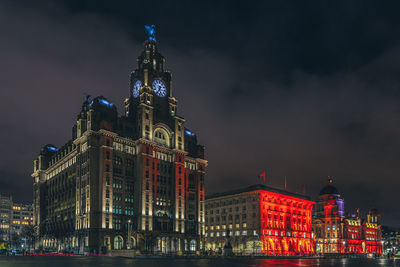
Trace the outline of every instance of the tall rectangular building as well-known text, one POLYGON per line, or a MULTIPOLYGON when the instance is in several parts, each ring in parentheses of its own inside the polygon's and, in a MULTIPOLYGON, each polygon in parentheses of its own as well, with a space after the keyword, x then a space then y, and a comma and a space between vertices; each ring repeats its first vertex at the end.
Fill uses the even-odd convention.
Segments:
POLYGON ((22 204, 13 202, 12 197, 0 195, 0 243, 4 242, 10 246, 10 241, 13 234, 19 235, 21 234, 25 226, 32 226, 33 222, 33 209, 31 204, 22 204))
POLYGON ((230 243, 234 253, 249 254, 280 255, 309 255, 313 254, 314 250, 312 235, 312 210, 314 202, 307 196, 301 195, 259 184, 245 188, 211 195, 206 197, 206 249, 211 251, 220 252, 230 243))
POLYGON ((173 96, 171 73, 165 69, 165 58, 158 52, 157 43, 152 32, 144 44, 144 50, 137 59, 138 65, 137 69, 131 73, 129 97, 125 99, 125 116, 118 116, 115 105, 102 96, 92 99, 87 96, 78 115, 76 124, 73 128, 73 137, 64 146, 57 148, 53 145, 44 146, 34 164, 34 222, 36 231, 40 238, 37 245, 42 248, 63 249, 79 252, 87 251, 97 253, 109 250, 133 249, 148 253, 166 253, 182 251, 195 252, 201 248, 204 234, 204 179, 207 162, 204 158, 204 147, 198 144, 196 134, 185 127, 185 119, 177 115, 177 99, 173 96))

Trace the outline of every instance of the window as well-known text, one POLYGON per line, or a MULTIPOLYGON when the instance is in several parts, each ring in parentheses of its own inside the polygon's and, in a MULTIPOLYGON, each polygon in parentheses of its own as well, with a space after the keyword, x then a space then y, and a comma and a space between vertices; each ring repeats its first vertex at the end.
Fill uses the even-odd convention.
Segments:
POLYGON ((159 144, 163 146, 169 146, 169 137, 166 131, 160 128, 159 128, 155 130, 154 135, 154 141, 159 144))
POLYGON ((114 248, 115 250, 119 250, 123 248, 123 240, 121 236, 118 236, 114 238, 114 248))

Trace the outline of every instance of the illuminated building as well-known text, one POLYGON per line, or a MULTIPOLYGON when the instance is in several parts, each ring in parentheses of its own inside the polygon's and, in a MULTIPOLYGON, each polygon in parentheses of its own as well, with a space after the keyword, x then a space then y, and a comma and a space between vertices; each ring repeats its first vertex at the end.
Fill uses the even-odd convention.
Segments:
POLYGON ((329 254, 352 253, 352 254, 373 253, 378 255, 382 254, 381 216, 376 209, 370 210, 365 220, 361 218, 358 214, 350 217, 345 217, 344 206, 344 199, 336 188, 332 185, 332 181, 330 178, 327 185, 322 189, 316 202, 315 217, 313 221, 313 230, 315 237, 316 254, 329 254))
POLYGON ((40 237, 37 248, 62 249, 81 252, 101 253, 111 250, 132 249, 148 253, 172 253, 182 251, 195 252, 202 247, 201 241, 204 234, 204 179, 207 162, 204 158, 204 147, 198 144, 196 134, 185 127, 185 119, 177 115, 177 101, 172 92, 171 73, 165 69, 165 59, 158 51, 153 27, 149 27, 149 39, 144 42, 144 50, 137 59, 138 67, 131 73, 129 96, 124 102, 125 112, 123 116, 118 116, 116 106, 102 96, 91 99, 87 96, 73 128, 73 138, 63 146, 57 149, 54 145, 45 145, 34 163, 34 212, 36 232, 40 237))
POLYGON ((382 228, 382 239, 384 243, 384 254, 395 255, 397 254, 400 248, 400 230, 396 229, 390 227, 384 226, 382 228))
POLYGON ((33 221, 33 210, 32 205, 14 203, 11 196, 9 197, 0 195, 0 241, 9 241, 12 234, 20 234, 24 226, 32 225, 33 221))
POLYGON ((211 195, 206 198, 206 250, 218 251, 222 250, 227 240, 227 234, 230 234, 230 240, 234 253, 280 255, 308 255, 313 254, 314 245, 312 238, 312 210, 314 202, 310 201, 309 197, 259 184, 245 188, 211 195))
POLYGON ((316 253, 339 253, 342 246, 341 238, 343 234, 344 212, 344 200, 338 191, 337 188, 332 185, 332 180, 329 179, 326 186, 321 190, 315 205, 315 219, 313 220, 314 232, 316 236, 316 253))

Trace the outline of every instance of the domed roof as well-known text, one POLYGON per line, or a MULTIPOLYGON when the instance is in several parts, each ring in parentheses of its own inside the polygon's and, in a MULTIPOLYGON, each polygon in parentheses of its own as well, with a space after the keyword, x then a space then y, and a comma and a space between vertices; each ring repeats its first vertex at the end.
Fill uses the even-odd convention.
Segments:
POLYGON ((328 179, 327 184, 326 186, 321 189, 320 194, 321 195, 339 195, 339 190, 338 192, 337 188, 332 185, 332 179, 328 179))
POLYGON ((339 193, 336 187, 330 185, 326 185, 328 186, 323 187, 320 192, 320 195, 331 194, 339 195, 339 193))
POLYGON ((48 144, 46 145, 41 149, 40 154, 44 155, 46 154, 53 153, 58 151, 58 148, 55 146, 51 144, 48 144))

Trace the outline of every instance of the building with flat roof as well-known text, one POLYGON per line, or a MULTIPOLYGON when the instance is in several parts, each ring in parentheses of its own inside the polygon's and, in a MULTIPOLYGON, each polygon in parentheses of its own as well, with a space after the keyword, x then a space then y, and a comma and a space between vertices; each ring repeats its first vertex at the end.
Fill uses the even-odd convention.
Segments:
POLYGON ((206 197, 206 249, 220 253, 229 242, 234 253, 274 255, 308 255, 313 254, 312 223, 312 210, 314 202, 310 200, 310 197, 263 185, 259 184, 244 188, 210 195, 206 197))
POLYGON ((13 235, 21 235, 22 231, 25 226, 32 226, 33 222, 33 208, 31 204, 22 204, 13 202, 12 197, 8 196, 0 195, 0 241, 8 244, 12 238, 13 235))

